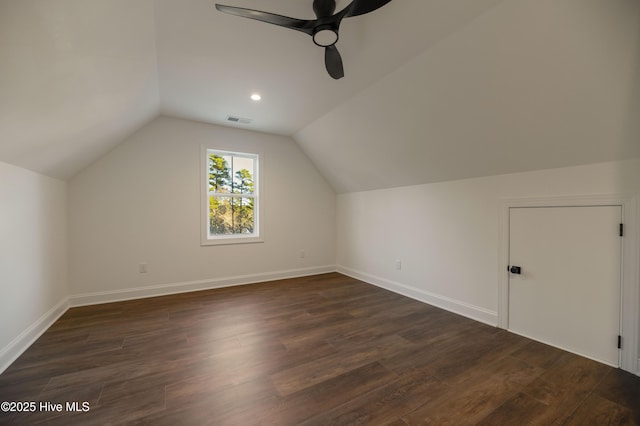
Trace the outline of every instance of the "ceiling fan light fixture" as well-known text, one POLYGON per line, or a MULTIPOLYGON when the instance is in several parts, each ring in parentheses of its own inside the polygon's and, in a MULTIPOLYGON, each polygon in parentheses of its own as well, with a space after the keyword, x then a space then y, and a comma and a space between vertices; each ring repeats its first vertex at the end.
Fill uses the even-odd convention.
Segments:
POLYGON ((339 37, 338 32, 330 25, 322 25, 315 28, 313 35, 313 42, 317 45, 321 47, 328 47, 333 45, 338 42, 339 37))

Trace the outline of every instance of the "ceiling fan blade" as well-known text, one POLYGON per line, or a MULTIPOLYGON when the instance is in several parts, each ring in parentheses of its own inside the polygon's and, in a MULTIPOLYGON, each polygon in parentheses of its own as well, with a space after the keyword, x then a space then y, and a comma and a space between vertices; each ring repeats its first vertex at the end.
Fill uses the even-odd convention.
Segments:
POLYGON ((355 0, 344 10, 347 10, 345 17, 350 17, 357 16, 369 13, 378 9, 390 2, 392 0, 355 0))
POLYGON ((215 6, 218 11, 238 16, 256 20, 284 27, 304 32, 305 33, 311 35, 313 34, 313 29, 316 25, 316 20, 303 20, 256 10, 216 4, 215 6))
POLYGON ((326 68, 330 76, 335 79, 340 79, 344 76, 344 72, 342 59, 340 54, 334 44, 325 48, 325 62, 326 68))
POLYGON ((314 0, 313 5, 313 9, 315 13, 318 18, 327 17, 331 16, 335 12, 336 6, 336 0, 314 0))

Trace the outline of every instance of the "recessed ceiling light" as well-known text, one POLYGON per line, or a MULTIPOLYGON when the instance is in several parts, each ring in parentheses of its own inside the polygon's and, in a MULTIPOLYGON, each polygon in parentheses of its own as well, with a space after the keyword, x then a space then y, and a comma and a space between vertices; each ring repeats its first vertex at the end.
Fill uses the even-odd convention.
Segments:
POLYGON ((251 95, 251 99, 255 101, 260 101, 261 99, 261 95, 257 93, 255 93, 251 95))

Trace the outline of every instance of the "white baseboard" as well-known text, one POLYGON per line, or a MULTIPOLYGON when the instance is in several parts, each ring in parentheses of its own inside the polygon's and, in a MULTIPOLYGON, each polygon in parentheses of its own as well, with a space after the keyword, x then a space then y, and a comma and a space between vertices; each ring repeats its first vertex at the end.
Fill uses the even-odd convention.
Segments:
POLYGON ((37 340, 46 330, 66 312, 69 307, 68 299, 65 298, 43 315, 35 322, 21 333, 6 346, 0 350, 0 374, 6 370, 13 362, 37 340))
POLYGON ((75 307, 154 297, 182 293, 251 284, 327 273, 336 271, 335 264, 326 266, 288 270, 220 278, 159 285, 118 290, 71 295, 69 299, 70 306, 75 307))
POLYGON ((492 326, 497 326, 498 318, 497 312, 489 310, 463 302, 450 298, 412 287, 366 273, 342 266, 338 265, 336 270, 340 273, 365 282, 408 297, 443 309, 469 318, 492 326))

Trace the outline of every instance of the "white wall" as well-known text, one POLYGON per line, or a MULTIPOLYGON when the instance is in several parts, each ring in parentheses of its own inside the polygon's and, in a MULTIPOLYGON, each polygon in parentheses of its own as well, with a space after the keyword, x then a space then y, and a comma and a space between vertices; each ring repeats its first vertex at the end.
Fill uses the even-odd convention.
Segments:
POLYGON ((67 309, 67 226, 66 183, 15 166, 0 162, 0 373, 53 322, 67 309))
POLYGON ((111 152, 70 180, 69 185, 70 291, 72 304, 83 304, 204 288, 335 270, 335 193, 292 139, 161 116, 139 131, 111 152), (200 149, 201 145, 249 152, 262 151, 261 166, 263 171, 262 198, 264 205, 264 243, 200 247, 200 149), (148 263, 148 274, 139 274, 138 263, 148 263), (307 254, 302 260, 299 255, 301 249, 307 254))
MULTIPOLYGON (((640 159, 515 174, 337 195, 337 257, 338 269, 345 273, 492 324, 497 324, 500 263, 499 257, 501 198, 569 196, 604 194, 628 194, 636 197, 640 196, 640 159), (402 270, 395 270, 395 259, 402 260, 402 270)), ((638 218, 627 218, 627 229, 637 235, 638 218)), ((635 271, 640 260, 635 257, 635 271)))

